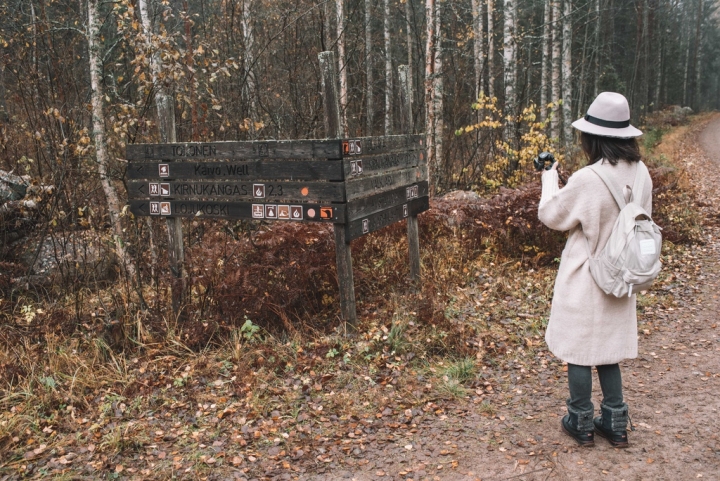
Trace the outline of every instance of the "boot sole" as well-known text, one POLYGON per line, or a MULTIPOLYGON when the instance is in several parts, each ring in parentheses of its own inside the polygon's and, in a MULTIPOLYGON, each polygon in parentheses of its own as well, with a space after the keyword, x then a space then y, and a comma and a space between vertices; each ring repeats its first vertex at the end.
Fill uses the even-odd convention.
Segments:
POLYGON ((571 433, 561 424, 561 432, 567 435, 573 439, 579 446, 584 447, 591 447, 595 445, 595 444, 594 440, 589 442, 582 442, 575 438, 575 436, 571 433))
POLYGON ((629 442, 617 442, 612 440, 608 437, 601 431, 597 429, 595 429, 595 434, 596 434, 605 439, 609 442, 612 447, 619 448, 628 448, 629 446, 629 442))

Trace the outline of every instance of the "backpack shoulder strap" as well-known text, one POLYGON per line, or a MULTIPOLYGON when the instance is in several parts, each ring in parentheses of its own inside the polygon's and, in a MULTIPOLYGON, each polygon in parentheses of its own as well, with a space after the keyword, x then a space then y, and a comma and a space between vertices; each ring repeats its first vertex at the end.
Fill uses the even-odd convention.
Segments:
POLYGON ((646 176, 649 175, 649 172, 646 165, 640 160, 637 164, 636 174, 632 189, 632 201, 638 205, 642 205, 642 199, 644 188, 646 176))
POLYGON ((619 187, 613 179, 596 164, 594 164, 589 166, 590 169, 598 175, 605 184, 608 189, 611 193, 616 202, 621 210, 626 206, 626 202, 623 194, 623 190, 619 187))

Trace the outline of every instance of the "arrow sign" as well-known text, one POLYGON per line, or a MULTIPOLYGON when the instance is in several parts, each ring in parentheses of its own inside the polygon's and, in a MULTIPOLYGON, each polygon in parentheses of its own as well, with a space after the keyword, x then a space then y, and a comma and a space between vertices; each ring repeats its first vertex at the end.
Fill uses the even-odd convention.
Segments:
POLYGON ((140 184, 138 188, 138 191, 143 194, 145 193, 145 189, 146 185, 144 184, 140 184))

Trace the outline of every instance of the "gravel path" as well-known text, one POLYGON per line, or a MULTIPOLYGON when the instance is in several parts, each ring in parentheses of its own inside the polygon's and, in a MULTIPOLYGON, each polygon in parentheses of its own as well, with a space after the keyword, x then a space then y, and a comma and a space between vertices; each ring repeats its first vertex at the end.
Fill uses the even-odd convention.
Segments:
MULTIPOLYGON (((640 353, 638 359, 622 363, 626 398, 636 430, 628 435, 632 446, 623 450, 611 448, 603 439, 597 438, 595 447, 581 449, 559 430, 560 419, 565 413, 564 400, 567 395, 565 374, 556 369, 539 373, 512 373, 510 389, 489 399, 494 410, 489 416, 487 405, 466 403, 444 416, 432 419, 386 441, 368 446, 360 459, 346 459, 345 470, 328 469, 325 474, 308 474, 300 479, 325 480, 349 479, 362 480, 388 479, 469 480, 661 480, 720 479, 720 398, 720 331, 717 313, 720 307, 720 223, 706 226, 705 243, 691 248, 683 261, 687 268, 676 270, 671 307, 648 309, 641 318, 640 353)), ((708 217, 717 219, 720 205, 720 119, 719 115, 703 131, 688 135, 682 147, 692 181, 697 183, 708 217)), ((600 405, 599 384, 595 375, 594 404, 600 405)))

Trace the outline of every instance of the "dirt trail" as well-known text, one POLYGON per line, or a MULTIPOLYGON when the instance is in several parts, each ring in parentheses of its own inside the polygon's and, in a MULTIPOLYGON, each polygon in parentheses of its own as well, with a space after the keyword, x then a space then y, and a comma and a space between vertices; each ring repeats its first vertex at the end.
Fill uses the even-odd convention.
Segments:
MULTIPOLYGON (((565 413, 564 401, 567 395, 565 374, 559 370, 538 376, 520 371, 513 373, 502 392, 489 400, 495 411, 490 417, 482 404, 460 403, 454 411, 427 421, 408 431, 406 436, 389 436, 382 445, 370 445, 349 470, 328 469, 325 474, 306 475, 300 479, 327 480, 345 479, 514 480, 661 480, 720 479, 720 331, 717 313, 720 307, 720 227, 715 221, 705 229, 705 244, 691 248, 684 263, 694 266, 689 275, 682 271, 673 272, 675 281, 664 295, 675 300, 666 308, 648 308, 640 318, 641 333, 639 358, 622 363, 626 399, 636 431, 630 433, 631 447, 623 450, 611 448, 605 440, 597 438, 595 447, 581 449, 559 430, 560 419, 565 413)), ((711 219, 717 219, 720 205, 720 119, 718 115, 702 132, 688 135, 682 147, 691 180, 699 186, 703 208, 711 219)), ((601 396, 595 374, 593 402, 598 410, 601 396)))

